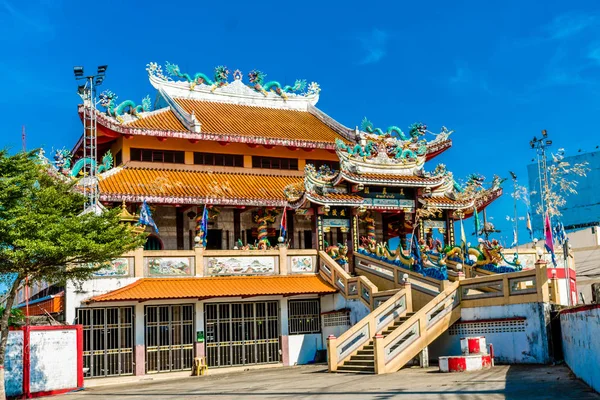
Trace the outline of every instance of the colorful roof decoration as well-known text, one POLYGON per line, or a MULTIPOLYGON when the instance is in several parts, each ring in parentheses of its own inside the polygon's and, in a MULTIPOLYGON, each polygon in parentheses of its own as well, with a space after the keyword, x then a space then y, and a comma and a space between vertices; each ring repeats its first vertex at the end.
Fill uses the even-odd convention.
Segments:
POLYGON ((373 127, 372 123, 365 119, 362 124, 364 131, 360 132, 358 144, 350 144, 336 140, 336 152, 340 161, 340 171, 333 171, 327 166, 323 166, 318 169, 311 165, 306 165, 305 172, 304 185, 293 184, 285 188, 285 194, 289 205, 294 208, 302 207, 307 201, 322 205, 349 206, 365 205, 367 208, 392 209, 397 206, 386 207, 381 201, 369 203, 361 193, 367 186, 414 188, 419 191, 417 197, 422 205, 442 209, 459 210, 487 205, 501 194, 499 178, 495 178, 490 189, 483 189, 483 181, 474 175, 469 180, 464 188, 456 183, 451 172, 447 171, 445 165, 439 164, 432 172, 427 172, 424 168, 430 149, 435 153, 440 151, 439 143, 450 143, 448 137, 452 132, 443 126, 439 134, 432 134, 423 123, 417 123, 410 126, 408 135, 403 133, 399 127, 391 126, 385 131, 373 127), (430 141, 423 139, 429 133, 435 138, 430 141), (351 183, 353 193, 348 194, 349 187, 347 183, 351 183))
POLYGON ((100 201, 114 201, 141 202, 145 199, 148 203, 177 204, 212 204, 221 205, 284 206, 286 202, 283 191, 286 186, 296 183, 301 182, 302 178, 297 176, 281 176, 188 170, 132 167, 124 167, 115 169, 102 177, 100 183, 100 201))
POLYGON ((457 213, 451 215, 454 219, 465 218, 473 214, 475 207, 479 210, 483 209, 493 201, 502 195, 502 190, 501 185, 504 180, 495 175, 487 189, 484 185, 485 178, 479 175, 473 174, 468 179, 465 185, 460 185, 452 179, 452 186, 447 185, 444 187, 437 188, 433 191, 423 193, 423 196, 419 198, 419 202, 427 207, 440 209, 459 210, 461 214, 457 213))
MULTIPOLYGON (((178 65, 167 62, 165 69, 155 63, 148 64, 147 69, 150 82, 157 91, 157 98, 154 102, 155 110, 151 111, 151 102, 148 96, 138 104, 131 100, 117 101, 118 95, 108 90, 100 94, 100 103, 105 112, 98 111, 98 130, 101 135, 114 139, 120 136, 149 136, 232 142, 300 148, 319 148, 334 150, 337 138, 343 142, 354 141, 356 132, 337 122, 315 107, 319 97, 320 89, 318 84, 299 79, 288 85, 266 80, 266 74, 257 70, 249 71, 245 82, 242 72, 235 70, 232 82, 229 78, 230 72, 226 66, 218 66, 210 76, 199 72, 192 75, 182 71, 178 65)), ((83 104, 78 111, 83 114, 83 104)))
POLYGON ((87 302, 132 301, 143 301, 159 299, 203 299, 223 297, 236 297, 278 295, 319 294, 334 294, 337 290, 324 281, 317 275, 303 275, 301 276, 247 276, 180 278, 142 278, 131 284, 108 293, 90 298, 87 302))

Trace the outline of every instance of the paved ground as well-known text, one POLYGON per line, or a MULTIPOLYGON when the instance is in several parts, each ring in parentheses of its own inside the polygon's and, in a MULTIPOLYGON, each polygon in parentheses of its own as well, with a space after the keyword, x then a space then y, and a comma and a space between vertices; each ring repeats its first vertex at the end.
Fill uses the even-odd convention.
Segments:
POLYGON ((328 374, 324 366, 301 366, 240 372, 164 381, 112 386, 97 387, 56 397, 63 400, 90 400, 111 398, 132 400, 151 399, 216 399, 220 400, 237 399, 362 399, 489 399, 600 399, 588 386, 573 377, 566 366, 498 366, 488 371, 457 374, 441 374, 434 368, 425 369, 413 368, 404 369, 397 373, 384 375, 328 374))

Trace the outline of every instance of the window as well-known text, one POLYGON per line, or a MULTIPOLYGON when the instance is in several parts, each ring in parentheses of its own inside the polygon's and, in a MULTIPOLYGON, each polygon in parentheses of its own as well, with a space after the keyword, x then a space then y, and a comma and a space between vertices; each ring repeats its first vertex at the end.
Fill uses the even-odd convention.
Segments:
POLYGON ((317 170, 322 166, 325 165, 329 166, 330 169, 335 171, 339 170, 340 166, 339 162, 335 161, 323 160, 307 160, 309 159, 305 160, 306 164, 310 164, 314 165, 317 170))
POLYGON ((320 313, 320 303, 319 299, 311 299, 307 300, 297 300, 289 301, 288 305, 289 317, 288 315, 289 325, 289 334, 304 334, 321 333, 320 313))
POLYGON ((122 163, 122 151, 120 150, 116 153, 115 157, 115 161, 114 165, 115 167, 121 165, 122 163))
POLYGON ((273 169, 294 170, 298 170, 298 159, 286 158, 269 157, 259 156, 252 156, 252 167, 255 168, 273 169))
POLYGON ((162 250, 163 248, 162 241, 157 237, 153 235, 149 235, 144 246, 144 250, 162 250))
POLYGON ((328 313, 323 316, 323 324, 325 327, 344 326, 351 326, 350 319, 350 312, 346 310, 336 311, 337 312, 328 313))
POLYGON ((221 154, 208 153, 194 152, 194 164, 199 165, 229 166, 232 167, 243 167, 243 155, 221 154))
POLYGON ((164 163, 176 163, 183 164, 185 161, 185 151, 174 151, 162 150, 144 149, 132 148, 130 152, 130 157, 131 161, 153 162, 164 163))

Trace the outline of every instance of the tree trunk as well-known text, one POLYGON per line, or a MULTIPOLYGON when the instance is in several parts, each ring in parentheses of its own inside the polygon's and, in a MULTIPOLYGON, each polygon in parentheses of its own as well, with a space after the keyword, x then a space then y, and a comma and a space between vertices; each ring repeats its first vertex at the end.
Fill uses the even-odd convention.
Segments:
POLYGON ((7 342, 9 331, 9 319, 16 295, 19 287, 23 279, 21 276, 17 276, 6 298, 5 308, 0 319, 0 399, 5 399, 6 397, 5 391, 4 370, 4 366, 7 342))

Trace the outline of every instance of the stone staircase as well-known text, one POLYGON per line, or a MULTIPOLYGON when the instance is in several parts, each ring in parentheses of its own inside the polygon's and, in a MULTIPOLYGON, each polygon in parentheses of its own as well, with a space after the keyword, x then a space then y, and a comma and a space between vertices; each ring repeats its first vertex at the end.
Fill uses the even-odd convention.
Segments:
MULTIPOLYGON (((337 368, 337 372, 364 373, 371 374, 375 373, 374 339, 372 338, 369 342, 358 350, 356 354, 353 355, 340 366, 337 368)), ((415 313, 409 312, 404 316, 396 320, 384 329, 381 334, 384 338, 386 337, 410 318, 415 313)))

